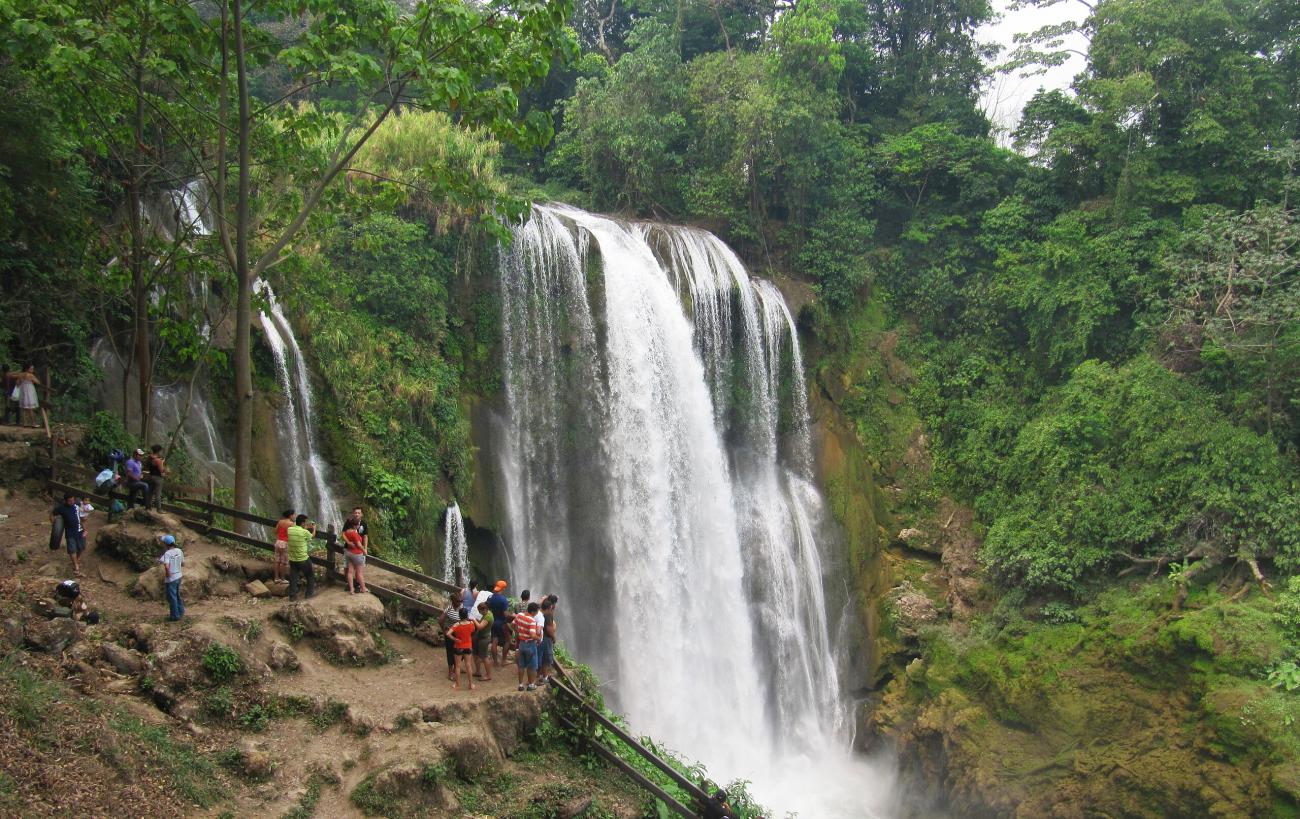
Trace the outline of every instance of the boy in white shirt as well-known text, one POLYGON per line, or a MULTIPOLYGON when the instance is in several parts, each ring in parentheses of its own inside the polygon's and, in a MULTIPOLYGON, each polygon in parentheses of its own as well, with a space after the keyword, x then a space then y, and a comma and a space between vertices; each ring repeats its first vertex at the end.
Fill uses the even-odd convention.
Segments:
POLYGON ((160 537, 160 541, 168 547, 159 559, 159 563, 164 566, 165 575, 164 588, 166 598, 170 609, 169 620, 174 622, 182 619, 185 609, 180 597, 180 589, 184 556, 174 536, 167 534, 160 537))

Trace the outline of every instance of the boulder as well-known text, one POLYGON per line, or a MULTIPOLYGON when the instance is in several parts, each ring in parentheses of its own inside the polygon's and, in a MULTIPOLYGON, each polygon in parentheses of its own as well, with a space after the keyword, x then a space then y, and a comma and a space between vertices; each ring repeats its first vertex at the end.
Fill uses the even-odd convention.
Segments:
POLYGON ((427 760, 398 763, 374 772, 359 784, 356 788, 368 790, 370 795, 387 804, 405 803, 413 809, 399 811, 404 815, 408 813, 413 815, 426 813, 429 806, 451 814, 459 811, 459 804, 451 790, 431 774, 440 760, 427 760), (425 809, 416 809, 417 804, 425 809))
POLYGON ((915 589, 910 582, 905 581, 894 589, 889 598, 889 612, 900 637, 915 639, 923 627, 937 623, 939 619, 938 609, 933 601, 927 596, 915 589))
POLYGON ((440 647, 444 646, 444 636, 436 620, 429 619, 423 622, 413 628, 410 633, 415 638, 431 646, 440 647))
MULTIPOLYGON (((180 535, 186 529, 179 519, 169 514, 156 512, 137 507, 125 513, 119 522, 102 526, 96 537, 96 554, 111 556, 124 561, 134 569, 142 572, 157 564, 158 558, 165 549, 159 541, 159 536, 170 533, 181 538, 184 549, 184 538, 180 535)), ((186 565, 186 573, 190 570, 192 566, 186 565)))
POLYGON ((25 625, 22 619, 14 617, 9 617, 0 622, 0 631, 3 635, 4 639, 8 645, 15 648, 23 645, 25 637, 25 625))
POLYGON ((265 780, 273 776, 275 769, 275 760, 271 753, 262 746, 252 741, 245 741, 239 751, 238 763, 240 768, 245 775, 254 780, 265 780))
POLYGON ((285 642, 278 640, 270 640, 259 647, 257 653, 258 659, 274 671, 294 671, 300 669, 300 661, 295 651, 285 642))
POLYGON ((288 583, 286 579, 279 581, 271 581, 267 583, 267 587, 271 595, 275 597, 287 597, 288 589, 288 583))
POLYGON ((467 782, 477 781, 497 768, 498 762, 495 750, 486 738, 478 733, 471 733, 448 741, 444 746, 452 762, 457 776, 467 782))
POLYGON ((275 617, 291 628, 300 628, 304 636, 311 639, 316 648, 333 661, 345 664, 374 665, 386 663, 389 658, 388 652, 377 642, 376 633, 384 624, 384 608, 379 599, 371 595, 349 595, 341 591, 323 591, 312 599, 289 603, 278 611, 275 617))
POLYGON ((270 596, 270 591, 266 585, 261 580, 251 580, 243 586, 243 590, 254 598, 264 598, 270 596))
POLYGON ((202 657, 212 639, 207 635, 195 630, 189 630, 172 639, 155 640, 156 645, 147 662, 148 675, 157 684, 181 692, 187 690, 205 677, 202 657))
POLYGON ((541 722, 542 716, 542 699, 538 697, 499 695, 489 699, 485 710, 490 731, 502 753, 510 757, 524 742, 534 734, 541 722))
MULTIPOLYGON (((181 592, 182 600, 199 600, 209 598, 215 591, 221 576, 212 571, 204 562, 197 562, 191 565, 187 563, 182 570, 181 592)), ((165 569, 160 565, 155 565, 139 575, 131 591, 133 595, 139 598, 152 601, 164 601, 165 569)))
POLYGON ((915 528, 905 528, 897 534, 895 541, 909 549, 937 556, 941 555, 943 551, 941 545, 932 541, 922 530, 915 528))
POLYGON ((57 618, 43 621, 34 620, 27 623, 24 637, 26 645, 36 650, 52 654, 59 654, 80 638, 82 626, 74 620, 67 618, 57 618))
POLYGON ((130 676, 138 675, 144 667, 144 657, 138 652, 121 646, 112 642, 105 641, 99 648, 103 659, 119 673, 130 676))

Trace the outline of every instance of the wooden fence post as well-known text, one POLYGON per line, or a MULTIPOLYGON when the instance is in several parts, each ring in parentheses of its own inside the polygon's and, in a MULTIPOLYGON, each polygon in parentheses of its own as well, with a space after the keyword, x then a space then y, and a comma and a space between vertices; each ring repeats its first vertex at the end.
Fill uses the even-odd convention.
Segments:
POLYGON ((208 479, 208 487, 207 500, 210 505, 206 511, 206 520, 209 527, 215 526, 215 508, 214 510, 216 491, 215 476, 209 472, 208 479))
POLYGON ((48 452, 50 461, 49 472, 49 479, 52 481, 57 481, 58 477, 56 451, 55 439, 51 436, 48 442, 48 452))
POLYGON ((337 537, 335 531, 335 527, 332 523, 327 526, 327 583, 334 583, 337 579, 337 537))

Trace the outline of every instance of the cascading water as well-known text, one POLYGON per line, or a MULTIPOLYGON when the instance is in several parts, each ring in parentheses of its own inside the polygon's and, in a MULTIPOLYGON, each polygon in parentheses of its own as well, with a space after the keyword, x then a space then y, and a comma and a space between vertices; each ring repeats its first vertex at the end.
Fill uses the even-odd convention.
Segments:
POLYGON ((268 303, 268 309, 260 312, 259 318, 273 354, 284 399, 278 418, 280 453, 291 506, 300 513, 308 514, 322 527, 331 524, 342 526, 342 514, 328 482, 327 467, 317 440, 312 387, 305 359, 296 337, 269 284, 259 280, 255 286, 262 292, 268 303))
POLYGON ((444 559, 444 581, 459 585, 469 578, 468 548, 461 510, 456 502, 446 509, 445 524, 444 559))
POLYGON ((689 757, 703 761, 717 778, 747 778, 770 807, 822 816, 868 816, 885 804, 885 794, 867 791, 883 779, 850 757, 846 712, 831 634, 820 536, 833 530, 822 496, 812 481, 806 390, 795 324, 778 290, 768 282, 752 280, 730 248, 706 232, 655 225, 627 225, 565 206, 537 207, 504 253, 501 272, 507 431, 499 462, 510 541, 520 582, 561 597, 563 639, 610 683, 610 698, 634 726, 689 757))

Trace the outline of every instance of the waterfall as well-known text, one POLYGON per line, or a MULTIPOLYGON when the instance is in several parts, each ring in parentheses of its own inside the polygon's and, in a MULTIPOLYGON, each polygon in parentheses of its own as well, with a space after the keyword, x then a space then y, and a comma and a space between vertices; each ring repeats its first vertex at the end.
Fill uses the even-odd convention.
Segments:
POLYGON ((747 778, 770 807, 822 816, 870 816, 883 803, 863 790, 881 779, 849 756, 848 705, 840 689, 831 627, 843 614, 827 612, 827 571, 821 541, 835 528, 813 479, 806 388, 796 327, 783 298, 773 284, 752 278, 728 246, 704 231, 647 224, 630 225, 563 206, 538 206, 502 255, 501 280, 507 432, 498 462, 510 545, 520 582, 560 596, 562 638, 609 683, 609 698, 636 729, 707 765, 717 779, 747 778))
POLYGON ((468 549, 463 518, 458 504, 454 502, 446 509, 445 524, 444 557, 444 581, 462 586, 469 580, 468 549))
POLYGON ((292 328, 268 283, 259 280, 255 285, 267 300, 268 308, 258 314, 276 364, 278 377, 284 397, 284 403, 277 415, 280 451, 290 504, 297 512, 307 514, 322 527, 331 524, 341 526, 343 516, 328 483, 327 465, 320 452, 313 401, 313 390, 305 359, 292 328))

